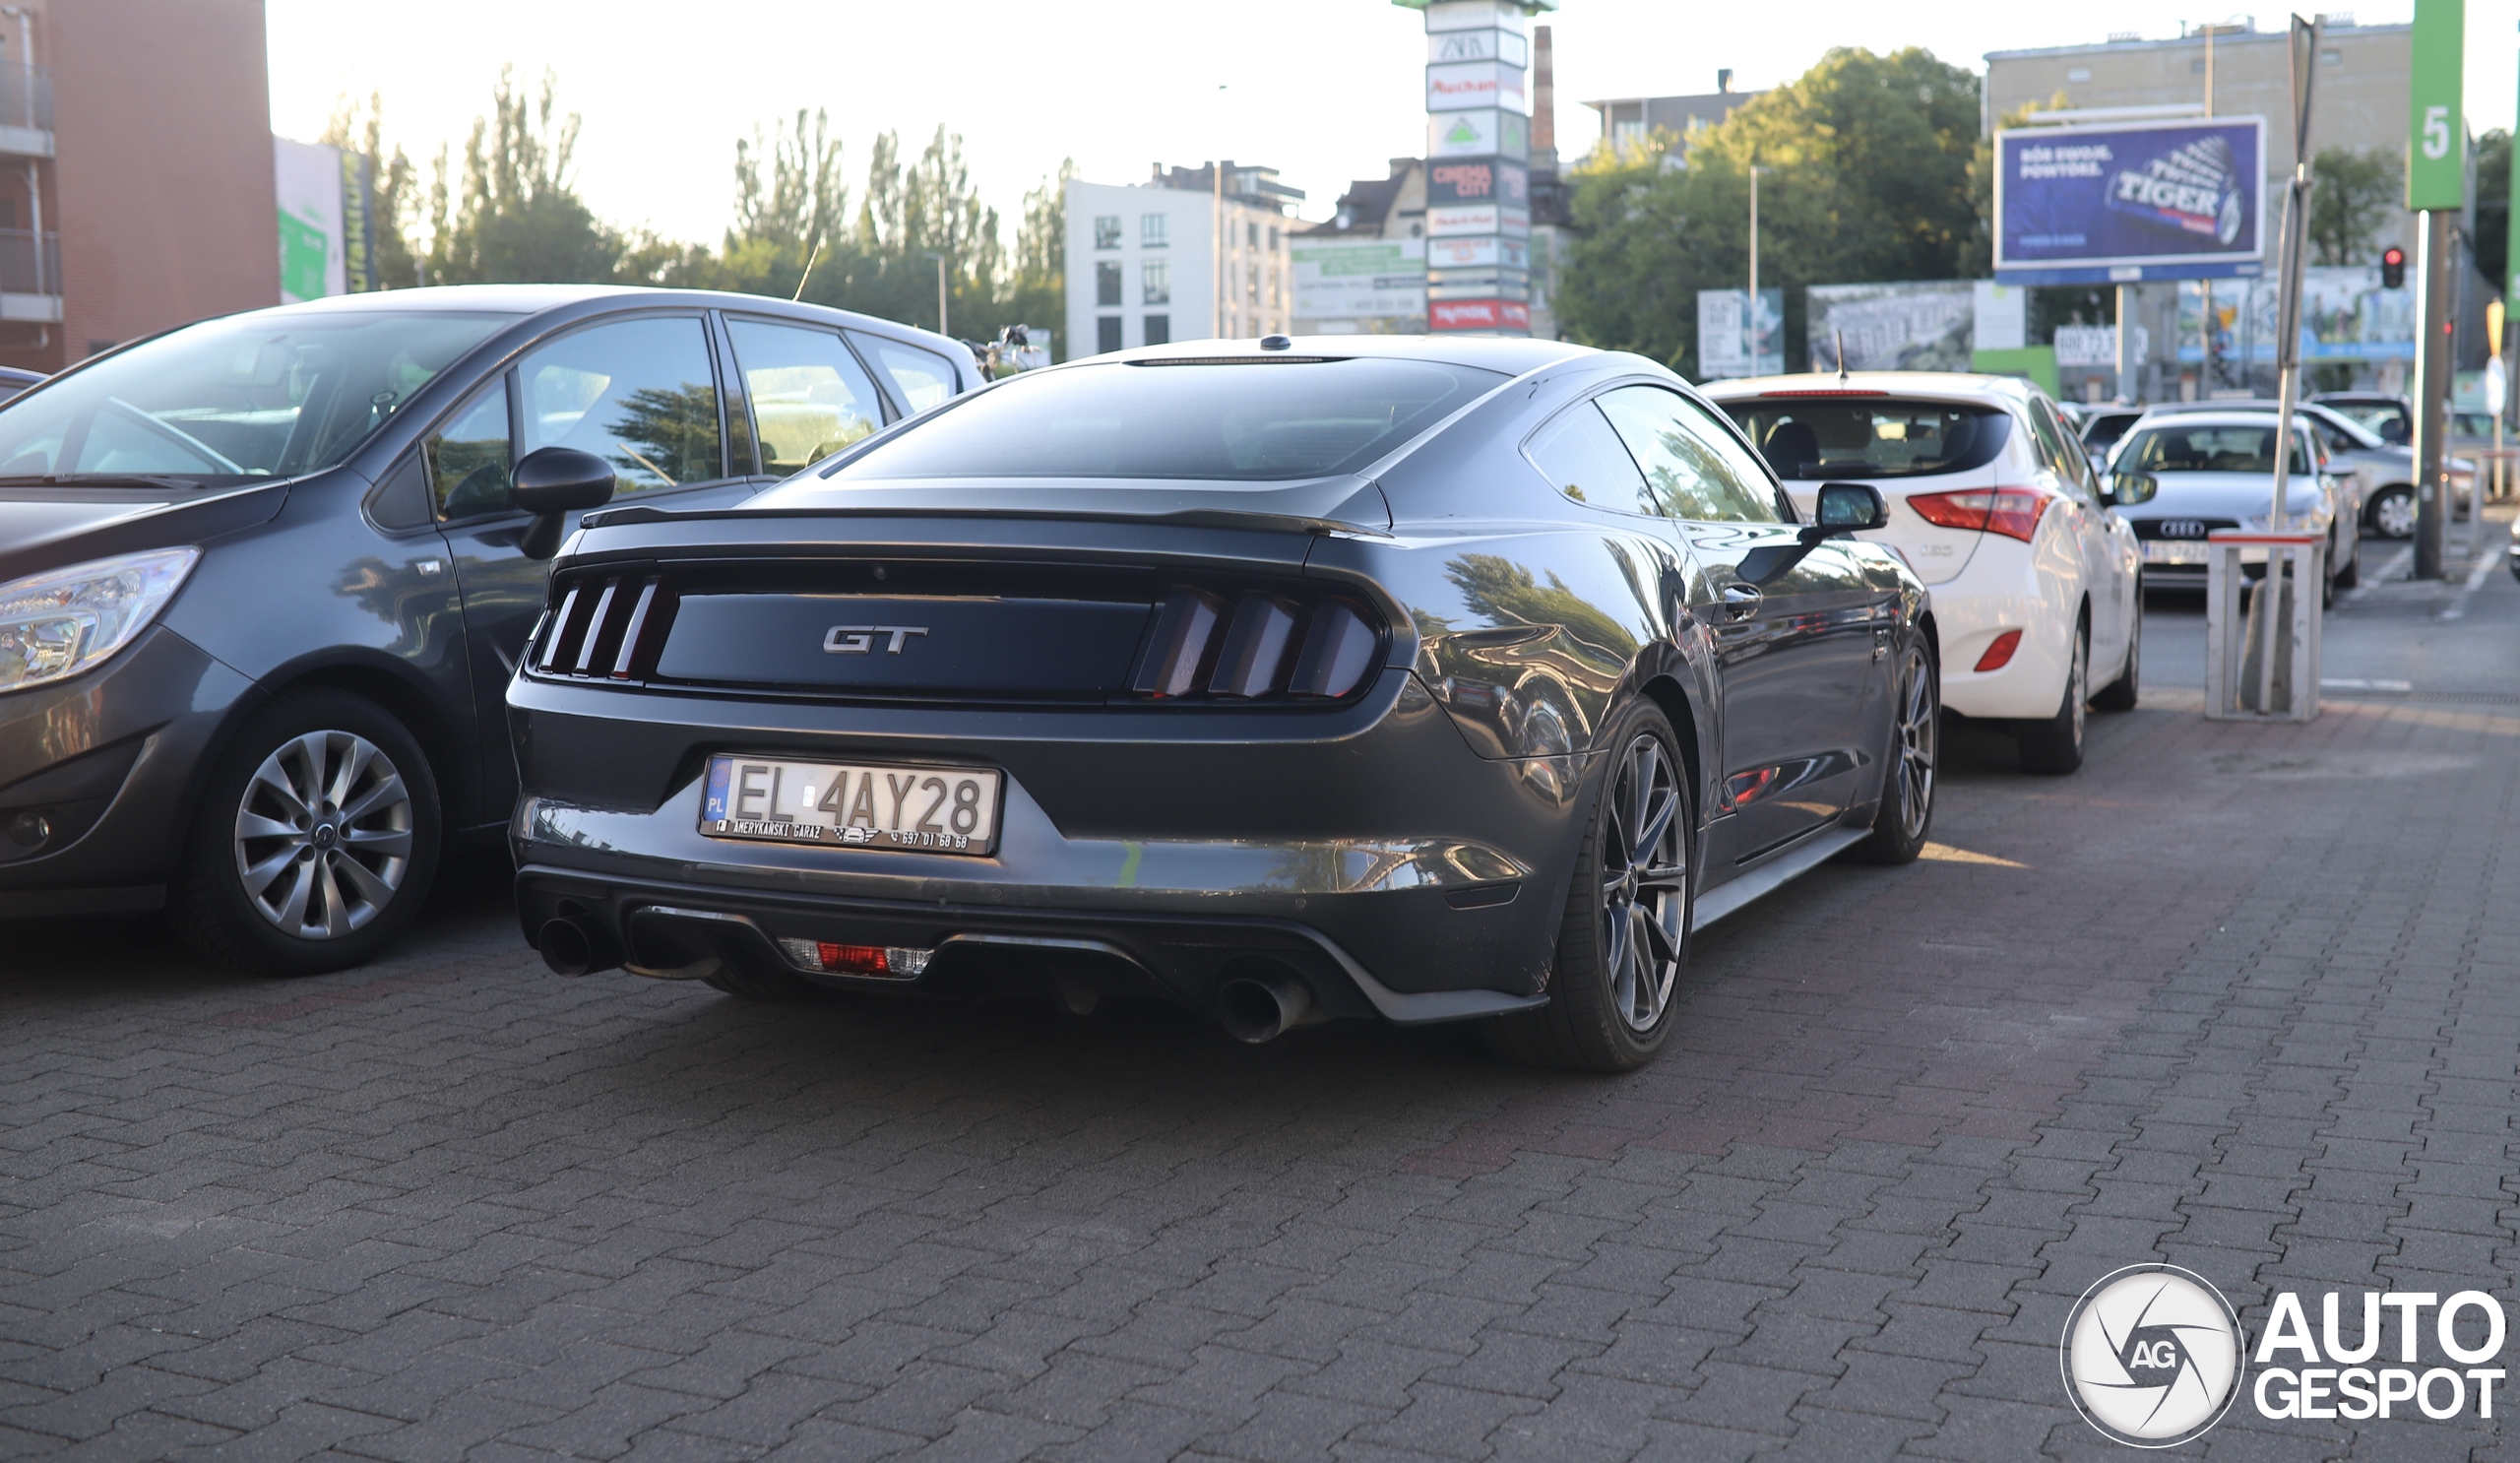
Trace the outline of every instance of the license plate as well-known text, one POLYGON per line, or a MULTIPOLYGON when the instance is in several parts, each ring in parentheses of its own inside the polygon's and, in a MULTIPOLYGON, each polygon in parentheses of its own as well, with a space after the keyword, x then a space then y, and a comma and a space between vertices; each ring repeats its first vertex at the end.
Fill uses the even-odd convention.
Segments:
POLYGON ((2144 561, 2148 563, 2194 565, 2201 565, 2208 562, 2210 544, 2200 541, 2147 541, 2142 545, 2144 561))
POLYGON ((708 836, 884 850, 985 856, 993 848, 1001 799, 1002 775, 993 770, 942 766, 831 764, 719 754, 710 763, 699 829, 708 836))

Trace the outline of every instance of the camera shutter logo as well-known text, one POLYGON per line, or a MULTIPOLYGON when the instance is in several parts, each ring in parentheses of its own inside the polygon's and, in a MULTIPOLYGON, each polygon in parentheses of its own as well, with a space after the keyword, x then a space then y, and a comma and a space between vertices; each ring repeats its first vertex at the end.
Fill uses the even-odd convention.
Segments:
POLYGON ((2060 1363, 2067 1393, 2088 1424, 2114 1440, 2144 1449, 2174 1446, 2202 1434, 2220 1420, 2241 1389, 2243 1356, 2236 1314, 2216 1289, 2197 1275, 2171 1265, 2148 1264, 2124 1268, 2104 1277, 2083 1295, 2066 1321, 2060 1347, 2060 1363))

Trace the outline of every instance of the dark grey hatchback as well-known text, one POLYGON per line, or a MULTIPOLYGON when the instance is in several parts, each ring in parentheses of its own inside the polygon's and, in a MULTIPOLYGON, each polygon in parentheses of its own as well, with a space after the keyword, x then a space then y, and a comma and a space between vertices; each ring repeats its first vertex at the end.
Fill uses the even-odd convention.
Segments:
POLYGON ((746 296, 578 286, 470 286, 352 296, 204 321, 94 360, 0 406, 0 917, 169 909, 187 937, 214 958, 282 975, 336 968, 368 958, 416 912, 447 834, 504 821, 518 782, 501 712, 502 694, 543 597, 547 559, 576 508, 619 495, 694 508, 731 505, 822 457, 977 384, 970 350, 938 335, 838 311, 746 296))

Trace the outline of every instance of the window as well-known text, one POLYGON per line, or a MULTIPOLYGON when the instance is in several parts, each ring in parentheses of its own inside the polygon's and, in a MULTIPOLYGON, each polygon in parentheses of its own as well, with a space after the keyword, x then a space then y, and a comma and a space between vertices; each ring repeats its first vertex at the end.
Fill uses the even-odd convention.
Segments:
POLYGON ((836 478, 1095 477, 1266 481, 1313 477, 1359 470, 1508 378, 1494 372, 1449 364, 1371 357, 1312 361, 1297 357, 1228 364, 1120 362, 1016 375, 939 415, 936 426, 898 433, 833 470, 836 478))
POLYGON ((1763 473, 1723 429, 1679 394, 1648 385, 1617 388, 1596 399, 1645 475, 1654 510, 1674 518, 1697 521, 1770 523, 1780 521, 1774 493, 1763 473))
POLYGON ((1246 266, 1246 286, 1247 303, 1256 307, 1260 302, 1260 268, 1255 264, 1246 266))
POLYGON ((503 374, 475 393, 424 445, 430 488, 437 518, 449 521, 505 511, 510 507, 512 458, 507 381, 503 374))
POLYGON ((1260 226, 1255 223, 1246 223, 1246 247, 1257 251, 1260 241, 1260 226))
POLYGON ((652 491, 717 479, 724 476, 720 437, 720 402, 702 321, 687 316, 617 321, 575 332, 530 351, 519 366, 525 453, 556 445, 590 452, 614 464, 618 494, 652 491))
POLYGON ((1160 213, 1141 216, 1141 245, 1145 248, 1167 248, 1167 216, 1160 213))
POLYGON ((1099 250, 1117 249, 1121 244, 1121 218, 1117 216, 1100 216, 1095 219, 1095 247, 1099 250))
POLYGON ((835 332, 731 318, 726 322, 757 424, 765 471, 785 477, 875 431, 883 422, 882 400, 867 372, 835 332))
POLYGON ((1098 319, 1098 350, 1103 352, 1117 351, 1124 348, 1122 318, 1117 316, 1104 316, 1098 319))
MULTIPOLYGON (((2121 471, 2129 470, 2147 473, 2201 472, 2272 475, 2276 430, 2270 425, 2158 426, 2138 434, 2122 449, 2117 462, 2121 471)), ((2298 434, 2288 472, 2304 476, 2312 471, 2298 434)))
POLYGON ((1168 260, 1151 260, 1142 264, 1142 303, 1147 305, 1167 304, 1171 301, 1168 279, 1168 260))
POLYGON ((1573 500, 1619 511, 1654 513, 1657 507, 1633 459, 1595 404, 1586 401, 1558 414, 1532 439, 1526 455, 1562 494, 1573 500))
POLYGON ((1149 314, 1143 317, 1143 344, 1150 346, 1169 344, 1169 318, 1167 314, 1149 314))
POLYGON ((1116 306, 1122 304, 1122 276, 1120 263, 1116 261, 1101 261, 1096 264, 1097 306, 1116 306))
POLYGON ((1274 252, 1280 248, 1281 240, 1281 229, 1273 224, 1268 230, 1269 242, 1269 248, 1274 252))
POLYGON ((1970 471, 1992 461, 2008 438, 2012 417, 2000 409, 1930 403, 1886 402, 1858 405, 1818 402, 1781 404, 1770 399, 1736 404, 1728 409, 1760 449, 1770 468, 1784 479, 1885 478, 1970 471))
POLYGON ((940 404, 955 394, 959 386, 953 363, 938 353, 859 332, 850 332, 851 338, 884 375, 888 376, 913 413, 940 404))

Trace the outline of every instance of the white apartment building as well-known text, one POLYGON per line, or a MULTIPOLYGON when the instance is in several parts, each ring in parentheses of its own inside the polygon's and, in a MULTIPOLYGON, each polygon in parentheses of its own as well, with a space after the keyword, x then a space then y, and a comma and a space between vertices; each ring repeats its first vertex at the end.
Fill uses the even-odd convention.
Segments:
POLYGON ((1287 202, 1302 195, 1276 183, 1273 169, 1241 167, 1226 162, 1227 189, 1220 204, 1209 169, 1158 169, 1159 182, 1133 186, 1072 181, 1065 187, 1068 337, 1070 357, 1174 341, 1286 334, 1292 328, 1292 227, 1287 202))

